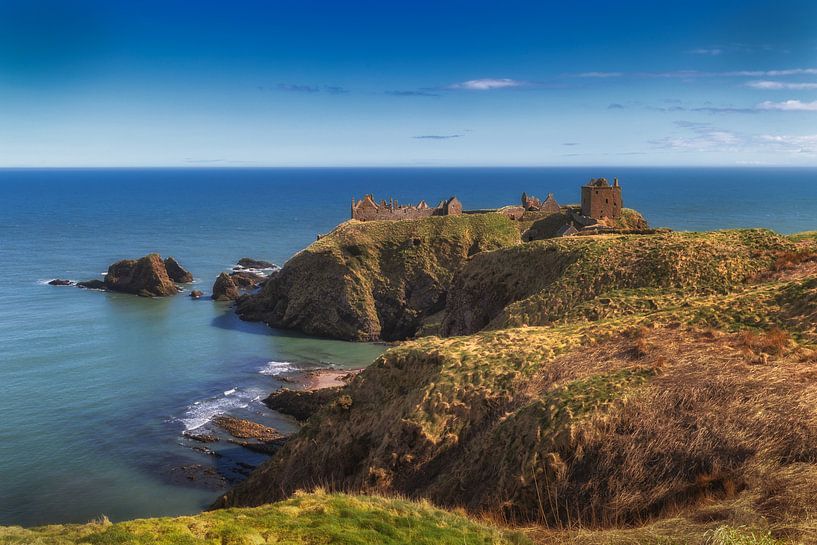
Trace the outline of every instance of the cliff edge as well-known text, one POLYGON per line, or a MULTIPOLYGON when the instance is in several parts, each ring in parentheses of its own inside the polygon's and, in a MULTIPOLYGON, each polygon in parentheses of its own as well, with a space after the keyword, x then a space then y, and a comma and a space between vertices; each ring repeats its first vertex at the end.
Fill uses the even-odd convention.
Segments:
POLYGON ((272 275, 260 293, 243 297, 238 301, 237 310, 242 319, 265 322, 271 326, 298 330, 308 334, 350 340, 368 341, 404 339, 415 335, 426 317, 445 308, 446 294, 453 277, 469 257, 481 252, 512 246, 520 242, 518 225, 504 216, 497 214, 475 214, 471 215, 434 217, 410 221, 346 222, 291 258, 280 271, 272 275))

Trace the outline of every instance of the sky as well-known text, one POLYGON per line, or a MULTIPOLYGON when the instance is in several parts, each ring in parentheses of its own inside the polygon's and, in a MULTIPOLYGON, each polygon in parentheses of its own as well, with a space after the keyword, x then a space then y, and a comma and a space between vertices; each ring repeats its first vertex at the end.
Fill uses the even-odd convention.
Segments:
POLYGON ((817 3, 811 0, 741 1, 455 1, 439 0, 233 1, 0 0, 0 167, 166 166, 183 167, 344 166, 551 166, 622 165, 817 166, 817 3))

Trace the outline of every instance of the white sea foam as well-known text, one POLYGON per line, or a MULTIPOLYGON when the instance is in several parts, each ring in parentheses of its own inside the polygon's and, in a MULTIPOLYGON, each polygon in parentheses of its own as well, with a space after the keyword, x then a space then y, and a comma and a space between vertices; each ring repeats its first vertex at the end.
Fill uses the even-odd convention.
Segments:
POLYGON ((228 413, 234 410, 245 408, 262 397, 262 392, 254 389, 245 389, 236 387, 224 392, 225 395, 194 402, 185 411, 184 415, 178 419, 184 426, 186 431, 191 431, 206 425, 215 416, 228 413))
POLYGON ((233 264, 230 269, 231 272, 247 272, 257 274, 266 277, 275 272, 279 271, 281 268, 276 265, 266 268, 258 268, 244 267, 237 264, 233 264))
POLYGON ((272 376, 279 375, 285 372, 293 370, 292 363, 288 362, 268 361, 258 372, 263 375, 268 375, 272 376))

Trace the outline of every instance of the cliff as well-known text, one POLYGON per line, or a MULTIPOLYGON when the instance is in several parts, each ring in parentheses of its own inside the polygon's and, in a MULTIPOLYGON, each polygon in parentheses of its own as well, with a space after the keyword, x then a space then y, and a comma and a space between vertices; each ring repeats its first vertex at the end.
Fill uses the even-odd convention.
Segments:
POLYGON ((237 545, 276 543, 291 545, 306 545, 330 543, 354 544, 375 543, 386 545, 409 544, 436 545, 460 545, 464 543, 480 543, 496 545, 523 545, 530 542, 515 532, 503 531, 489 524, 472 521, 461 515, 444 512, 425 503, 417 503, 395 499, 317 493, 299 495, 285 502, 253 509, 238 509, 172 518, 157 518, 136 520, 112 524, 106 520, 79 525, 53 525, 30 529, 15 527, 0 527, 0 544, 52 544, 56 545, 107 544, 181 545, 210 544, 237 545))
POLYGON ((382 222, 347 222, 291 258, 280 271, 272 275, 260 293, 239 299, 237 311, 243 319, 265 322, 272 326, 299 330, 309 334, 351 340, 391 340, 408 338, 416 333, 426 317, 443 309, 448 288, 455 273, 473 254, 514 245, 520 241, 518 226, 506 217, 496 214, 433 217, 414 221, 382 222))
POLYGON ((557 528, 581 527, 583 532, 562 531, 551 543, 775 543, 768 532, 805 542, 817 537, 811 523, 817 485, 817 374, 817 248, 762 230, 648 236, 617 236, 531 244, 479 255, 468 262, 465 278, 485 270, 485 282, 467 293, 487 295, 504 286, 491 312, 480 311, 496 329, 451 338, 427 337, 391 348, 340 392, 339 398, 320 409, 278 453, 220 501, 220 505, 257 505, 314 486, 371 493, 397 493, 525 524, 535 523, 557 528), (502 264, 510 252, 527 260, 525 276, 502 264), (724 541, 754 528, 769 541, 737 541, 724 541), (541 318, 539 327, 507 325, 522 316, 541 318), (505 308, 519 301, 526 303, 518 313, 505 308))
POLYGON ((487 328, 494 329, 525 325, 543 325, 567 316, 577 305, 608 292, 625 289, 676 288, 688 294, 729 291, 738 288, 759 272, 769 267, 777 252, 793 249, 792 242, 767 230, 739 230, 704 233, 664 233, 646 236, 638 235, 571 237, 533 242, 472 257, 456 277, 449 293, 442 329, 444 335, 461 335, 487 328))

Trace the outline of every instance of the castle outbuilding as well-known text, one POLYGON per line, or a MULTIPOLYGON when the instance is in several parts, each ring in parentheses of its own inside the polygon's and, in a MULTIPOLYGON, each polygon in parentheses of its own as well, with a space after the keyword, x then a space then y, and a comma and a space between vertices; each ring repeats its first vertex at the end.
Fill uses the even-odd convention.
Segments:
POLYGON ((400 205, 394 198, 387 201, 383 200, 379 205, 374 199, 372 194, 368 194, 358 201, 352 200, 351 211, 351 218, 360 221, 390 221, 416 219, 434 216, 455 215, 461 215, 463 210, 460 202, 455 196, 442 201, 434 208, 428 206, 426 202, 422 201, 417 205, 400 205))
POLYGON ((591 179, 587 185, 582 186, 581 193, 581 214, 596 219, 609 218, 616 219, 620 217, 623 204, 621 187, 616 177, 612 185, 612 187, 606 178, 591 179))

